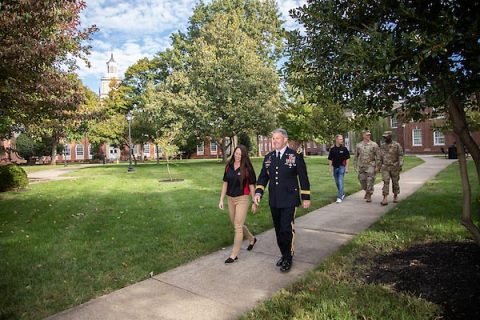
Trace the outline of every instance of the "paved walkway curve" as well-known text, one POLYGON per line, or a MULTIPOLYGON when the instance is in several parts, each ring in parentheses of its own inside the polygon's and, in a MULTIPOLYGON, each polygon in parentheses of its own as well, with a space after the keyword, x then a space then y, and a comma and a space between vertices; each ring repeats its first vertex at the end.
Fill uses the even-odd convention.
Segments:
POLYGON ((66 176, 67 173, 81 169, 94 166, 98 166, 101 164, 83 164, 79 165, 72 165, 61 167, 55 166, 51 169, 49 169, 33 172, 27 174, 29 179, 30 183, 35 183, 46 182, 54 180, 59 180, 74 179, 75 177, 66 176))
MULTIPOLYGON (((141 319, 234 319, 254 307, 260 302, 272 296, 275 291, 292 283, 321 262, 324 258, 342 245, 367 228, 394 206, 392 203, 385 207, 380 206, 381 197, 380 184, 377 184, 372 203, 368 204, 363 198, 363 191, 348 196, 342 204, 333 203, 296 219, 296 250, 293 267, 289 273, 283 275, 274 264, 278 257, 278 250, 273 229, 267 231, 257 236, 258 242, 253 251, 245 252, 246 242, 239 256, 239 261, 226 266, 223 262, 230 249, 218 251, 176 268, 55 315, 49 318, 53 320, 76 319, 100 319, 104 320, 141 319)), ((449 165, 453 161, 434 157, 422 157, 426 162, 401 175, 401 200, 409 196, 435 175, 449 165)))

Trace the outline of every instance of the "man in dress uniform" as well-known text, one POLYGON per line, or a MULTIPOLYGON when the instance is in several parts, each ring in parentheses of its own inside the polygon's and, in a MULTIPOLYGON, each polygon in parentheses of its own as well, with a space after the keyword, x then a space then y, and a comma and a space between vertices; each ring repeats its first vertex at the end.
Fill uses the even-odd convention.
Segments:
POLYGON ((393 202, 398 202, 398 195, 400 192, 399 180, 401 171, 403 166, 403 151, 402 147, 399 143, 392 140, 392 131, 385 131, 383 135, 385 143, 380 147, 381 151, 380 155, 379 168, 382 174, 382 179, 384 183, 382 193, 383 191, 383 199, 381 203, 384 206, 388 204, 387 198, 389 193, 389 188, 390 178, 392 181, 392 189, 394 196, 393 202))
POLYGON ((287 132, 283 129, 275 129, 272 134, 272 145, 275 150, 267 154, 264 159, 261 171, 258 178, 254 202, 258 205, 268 183, 269 191, 269 202, 278 245, 282 255, 276 264, 282 272, 289 271, 292 265, 292 259, 294 252, 294 245, 295 237, 294 222, 297 205, 298 207, 303 199, 303 207, 307 209, 310 205, 310 186, 306 166, 302 154, 294 151, 287 146, 288 138, 287 132))
POLYGON ((379 153, 379 148, 376 142, 370 140, 371 134, 369 130, 365 130, 361 133, 363 133, 363 141, 362 141, 356 145, 355 169, 358 174, 358 178, 362 188, 365 192, 365 198, 367 202, 372 202, 371 197, 373 193, 375 181, 375 178, 378 166, 377 166, 380 154, 379 153))

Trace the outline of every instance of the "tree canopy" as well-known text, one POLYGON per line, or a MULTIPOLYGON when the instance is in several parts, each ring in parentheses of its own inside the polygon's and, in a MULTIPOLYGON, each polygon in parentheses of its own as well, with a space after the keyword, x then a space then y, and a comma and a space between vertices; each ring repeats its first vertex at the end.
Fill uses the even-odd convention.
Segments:
POLYGON ((58 113, 59 109, 68 110, 73 110, 81 104, 84 98, 80 83, 71 77, 71 73, 76 69, 76 58, 85 59, 90 47, 85 42, 97 28, 93 26, 80 30, 80 21, 79 14, 85 7, 85 2, 81 0, 70 1, 62 0, 55 0, 37 1, 33 0, 19 1, 7 0, 0 3, 0 135, 7 137, 14 131, 18 131, 31 124, 39 124, 43 122, 44 117, 48 117, 53 113, 58 113))
MULTIPOLYGON (((427 0, 423 1, 409 0, 366 0, 358 1, 336 0, 309 1, 307 5, 292 11, 292 16, 303 24, 304 32, 297 31, 292 35, 288 51, 291 58, 288 67, 290 80, 292 84, 321 96, 333 97, 334 101, 360 115, 372 116, 392 114, 394 102, 401 102, 400 110, 406 121, 425 118, 428 108, 433 108, 434 113, 447 115, 460 144, 466 146, 475 162, 477 173, 480 180, 480 149, 473 139, 467 118, 467 112, 479 109, 480 63, 480 2, 463 0, 453 1, 427 0)), ((464 181, 465 211, 470 210, 469 191, 463 164, 461 160, 464 181)), ((465 213, 462 220, 480 244, 480 235, 465 213)))

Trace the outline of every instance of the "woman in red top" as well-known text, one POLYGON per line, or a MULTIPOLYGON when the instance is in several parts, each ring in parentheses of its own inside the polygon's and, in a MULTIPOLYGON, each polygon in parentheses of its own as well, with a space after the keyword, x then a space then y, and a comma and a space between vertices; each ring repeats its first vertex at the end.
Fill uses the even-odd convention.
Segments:
MULTIPOLYGON (((257 240, 244 224, 250 202, 249 196, 254 197, 256 176, 251 162, 249 158, 247 149, 244 145, 240 145, 235 148, 233 155, 225 168, 223 179, 223 184, 219 203, 218 207, 223 210, 224 206, 224 198, 227 194, 228 202, 229 215, 235 231, 234 242, 231 254, 225 263, 231 263, 238 259, 237 256, 240 250, 244 235, 249 239, 250 243, 247 250, 252 250, 257 240)), ((252 212, 256 213, 256 205, 252 203, 252 212)))

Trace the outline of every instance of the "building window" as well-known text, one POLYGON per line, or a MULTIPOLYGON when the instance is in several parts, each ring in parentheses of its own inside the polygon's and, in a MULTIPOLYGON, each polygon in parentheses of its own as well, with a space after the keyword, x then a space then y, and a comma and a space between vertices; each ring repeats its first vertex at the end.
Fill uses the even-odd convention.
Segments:
POLYGON ((390 119, 390 127, 393 128, 397 128, 398 126, 398 121, 396 116, 392 116, 390 119))
POLYGON ((136 144, 133 145, 132 154, 137 155, 138 153, 138 149, 136 144))
POLYGON ((217 153, 217 143, 215 141, 211 141, 210 144, 210 151, 212 155, 216 155, 217 153))
POLYGON ((79 144, 77 144, 76 147, 76 157, 83 157, 84 155, 84 149, 83 145, 79 144))
POLYGON ((144 144, 143 149, 144 147, 143 151, 144 149, 144 154, 149 154, 150 152, 150 144, 144 144))
POLYGON ((89 159, 93 159, 93 149, 91 144, 88 144, 88 153, 89 159))
POLYGON ((422 146, 422 133, 421 129, 413 129, 412 132, 412 146, 422 146))
POLYGON ((201 144, 197 144, 197 155, 204 155, 204 142, 199 143, 201 144))
POLYGON ((307 148, 311 148, 311 143, 309 140, 307 143, 307 148))
POLYGON ((231 138, 227 137, 225 139, 225 145, 229 147, 226 148, 226 153, 227 155, 231 155, 232 153, 232 145, 230 141, 230 139, 231 138))
POLYGON ((69 144, 66 144, 64 147, 64 152, 65 156, 70 156, 71 154, 71 149, 69 144))
POLYGON ((441 146, 445 145, 445 136, 443 132, 438 131, 434 131, 433 134, 434 145, 437 146, 441 146))
POLYGON ((260 143, 260 152, 263 152, 264 150, 264 143, 262 143, 264 142, 260 143))

